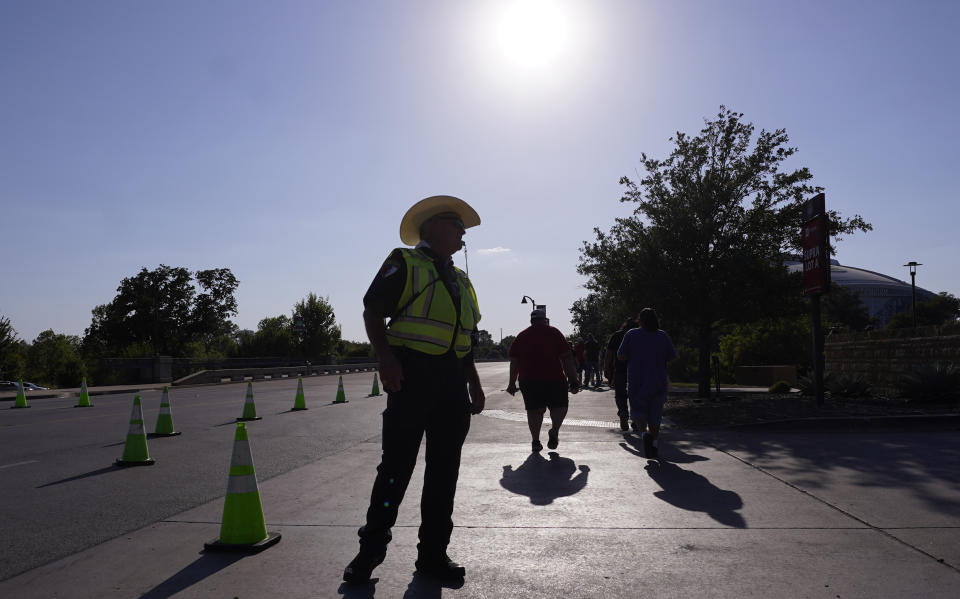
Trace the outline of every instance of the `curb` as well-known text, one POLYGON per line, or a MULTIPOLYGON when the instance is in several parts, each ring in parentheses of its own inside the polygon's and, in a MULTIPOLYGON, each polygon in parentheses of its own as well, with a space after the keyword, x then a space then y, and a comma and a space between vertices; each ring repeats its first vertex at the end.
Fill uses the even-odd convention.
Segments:
POLYGON ((951 431, 960 430, 960 413, 948 414, 877 416, 851 417, 826 417, 794 419, 730 425, 726 430, 751 432, 753 431, 804 432, 847 432, 853 430, 871 430, 894 429, 908 430, 951 431))

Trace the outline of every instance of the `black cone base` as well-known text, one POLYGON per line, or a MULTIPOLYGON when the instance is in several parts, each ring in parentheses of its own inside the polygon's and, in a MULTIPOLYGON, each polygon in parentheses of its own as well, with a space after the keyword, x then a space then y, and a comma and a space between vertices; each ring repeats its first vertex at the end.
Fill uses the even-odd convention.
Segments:
POLYGON ((149 438, 162 437, 166 437, 177 436, 183 433, 178 431, 177 432, 167 433, 148 433, 147 436, 149 438))
POLYGON ((250 421, 259 420, 263 418, 258 416, 257 417, 247 418, 241 417, 237 417, 236 420, 239 421, 250 421))
POLYGON ((144 461, 124 461, 120 459, 114 461, 116 465, 121 467, 146 466, 153 465, 156 461, 152 459, 148 459, 144 461))
POLYGON ((219 539, 204 544, 204 549, 207 551, 251 554, 260 552, 279 542, 281 538, 281 534, 276 532, 268 532, 267 538, 254 544, 229 544, 221 543, 219 539))

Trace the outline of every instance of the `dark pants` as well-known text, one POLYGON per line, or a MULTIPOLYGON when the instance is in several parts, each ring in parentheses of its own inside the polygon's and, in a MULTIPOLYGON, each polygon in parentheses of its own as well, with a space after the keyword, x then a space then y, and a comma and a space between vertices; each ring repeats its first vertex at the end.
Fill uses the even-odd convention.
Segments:
POLYGON ((629 418, 629 413, 627 389, 627 372, 622 372, 614 371, 613 379, 618 417, 625 417, 629 418))
POLYGON ((460 360, 452 358, 425 358, 408 352, 400 355, 404 378, 400 392, 388 392, 387 407, 383 414, 382 456, 373 487, 365 525, 359 531, 361 546, 372 549, 383 548, 392 538, 390 530, 396 522, 398 511, 416 463, 422 437, 426 436, 425 470, 421 506, 421 522, 418 547, 421 555, 435 555, 445 551, 453 528, 452 515, 462 447, 470 425, 470 411, 465 375, 460 360))

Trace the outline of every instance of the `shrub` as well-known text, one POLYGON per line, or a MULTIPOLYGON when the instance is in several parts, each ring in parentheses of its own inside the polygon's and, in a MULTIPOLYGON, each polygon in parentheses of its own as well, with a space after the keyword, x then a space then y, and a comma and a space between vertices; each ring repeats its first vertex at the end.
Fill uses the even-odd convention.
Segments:
MULTIPOLYGON (((814 374, 811 372, 809 373, 798 377, 797 386, 802 396, 815 396, 815 385, 814 374)), ((833 377, 833 373, 824 373, 824 385, 825 389, 830 389, 830 382, 833 377)))
POLYGON ((824 385, 826 389, 830 393, 832 397, 851 398, 855 398, 864 397, 870 395, 871 389, 871 385, 861 375, 851 374, 839 373, 826 378, 824 385))
POLYGON ((960 369, 950 363, 936 363, 919 367, 909 374, 905 376, 896 384, 900 395, 910 401, 921 402, 947 402, 957 400, 960 396, 960 369))
POLYGON ((768 392, 773 393, 789 393, 791 389, 791 385, 787 382, 782 380, 776 382, 768 388, 768 392))

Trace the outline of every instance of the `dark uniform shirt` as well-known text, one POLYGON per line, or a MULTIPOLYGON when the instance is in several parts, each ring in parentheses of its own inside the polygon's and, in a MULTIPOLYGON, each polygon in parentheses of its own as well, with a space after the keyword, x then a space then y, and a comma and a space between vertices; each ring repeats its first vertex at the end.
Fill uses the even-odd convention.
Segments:
MULTIPOLYGON (((364 307, 387 318, 392 318, 403 310, 405 306, 400 305, 400 299, 407 279, 407 265, 400 249, 395 249, 388 257, 369 287, 363 299, 364 307)), ((420 246, 418 249, 431 258, 440 276, 440 280, 452 298, 456 313, 457 322, 459 323, 461 309, 460 300, 460 290, 451 258, 444 262, 429 246, 420 246)), ((440 357, 446 357, 455 353, 452 342, 451 347, 440 357)), ((472 359, 472 343, 471 350, 465 358, 472 359)))

